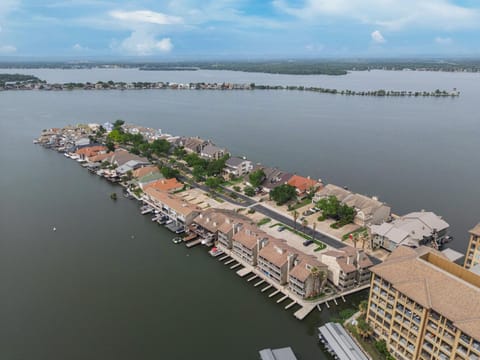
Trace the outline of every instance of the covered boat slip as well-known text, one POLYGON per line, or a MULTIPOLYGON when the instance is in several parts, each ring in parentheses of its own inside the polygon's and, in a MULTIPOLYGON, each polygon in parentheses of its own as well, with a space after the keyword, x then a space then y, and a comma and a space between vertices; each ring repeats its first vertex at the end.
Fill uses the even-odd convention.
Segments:
POLYGON ((363 352, 350 335, 346 331, 341 324, 329 322, 319 328, 319 336, 320 340, 331 354, 337 359, 344 360, 368 360, 368 357, 363 352))
POLYGON ((286 348, 272 349, 266 349, 259 351, 261 360, 297 360, 296 356, 294 354, 293 350, 289 347, 284 347, 286 348))

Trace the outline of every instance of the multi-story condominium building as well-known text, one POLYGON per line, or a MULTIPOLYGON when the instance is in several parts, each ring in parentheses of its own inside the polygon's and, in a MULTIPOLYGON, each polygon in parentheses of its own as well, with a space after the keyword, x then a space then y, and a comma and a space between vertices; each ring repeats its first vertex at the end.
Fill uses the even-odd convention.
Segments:
POLYGON ((480 263, 480 223, 470 230, 470 239, 468 247, 466 252, 464 264, 465 268, 469 269, 480 263))
POLYGON ((243 158, 237 157, 231 157, 226 161, 225 166, 225 174, 228 175, 236 177, 243 176, 247 174, 253 169, 253 165, 252 162, 243 158))
POLYGON ((257 265, 258 256, 258 242, 263 240, 267 238, 267 236, 264 232, 257 228, 249 224, 242 224, 241 226, 235 227, 234 232, 232 239, 232 252, 239 257, 244 261, 250 265, 255 266, 257 265))
POLYGON ((216 241, 225 248, 231 249, 233 244, 232 243, 234 230, 242 227, 244 223, 249 223, 252 221, 247 217, 231 210, 211 208, 204 211, 198 216, 195 219, 193 223, 190 227, 190 230, 209 242, 208 243, 216 241))
POLYGON ((358 249, 348 246, 342 248, 328 251, 321 254, 321 261, 328 265, 328 280, 339 289, 342 291, 351 289, 356 286, 360 286, 369 283, 370 279, 370 268, 373 264, 370 258, 360 249, 358 249))
POLYGON ((146 203, 154 207, 171 220, 172 220, 179 229, 188 230, 188 226, 192 224, 195 217, 199 215, 201 211, 200 208, 187 202, 183 199, 175 195, 166 193, 155 188, 149 188, 144 191, 143 199, 146 203))
POLYGON ((386 261, 371 268, 373 274, 366 317, 377 339, 386 341, 388 349, 395 359, 403 359, 480 360, 480 276, 450 261, 441 253, 431 248, 422 246, 416 249, 402 246, 392 252, 386 261))
POLYGON ((261 244, 261 248, 258 253, 258 267, 262 272, 265 275, 279 284, 282 285, 286 284, 288 279, 288 272, 289 262, 293 263, 294 258, 295 260, 295 254, 289 251, 287 247, 282 245, 280 241, 266 241, 261 244))
POLYGON ((317 192, 312 199, 313 203, 316 203, 320 200, 334 195, 341 203, 354 208, 356 211, 356 215, 354 219, 355 224, 362 226, 366 226, 372 224, 381 224, 389 218, 391 213, 391 208, 384 203, 379 201, 376 197, 368 197, 364 195, 358 194, 332 184, 328 184, 317 192))
POLYGON ((311 256, 307 256, 302 254, 295 259, 293 263, 293 267, 288 274, 288 279, 289 289, 294 293, 302 298, 308 298, 316 296, 320 294, 327 280, 327 275, 328 269, 327 265, 320 262, 311 256))
POLYGON ((413 212, 403 216, 391 222, 386 222, 380 225, 371 225, 370 228, 372 237, 371 248, 377 248, 381 247, 389 251, 393 251, 397 247, 401 245, 416 247, 423 245, 430 245, 440 249, 444 243, 449 240, 447 233, 449 226, 441 217, 432 212, 421 211, 419 212, 413 212))

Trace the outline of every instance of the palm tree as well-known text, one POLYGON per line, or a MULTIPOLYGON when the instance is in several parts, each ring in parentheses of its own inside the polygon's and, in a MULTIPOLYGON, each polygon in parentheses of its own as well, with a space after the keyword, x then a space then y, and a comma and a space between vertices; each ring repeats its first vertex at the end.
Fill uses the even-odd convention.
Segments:
POLYGON ((364 230, 362 233, 362 249, 365 249, 365 244, 368 239, 368 234, 367 230, 364 230))
POLYGON ((302 221, 303 231, 306 235, 306 228, 308 225, 308 221, 309 220, 305 219, 302 221))
POLYGON ((293 218, 294 222, 294 228, 296 231, 296 222, 298 218, 298 213, 295 209, 292 213, 293 218))
POLYGON ((352 241, 355 249, 357 247, 357 243, 359 239, 359 235, 358 232, 355 232, 354 234, 353 232, 352 241))
POLYGON ((320 271, 317 267, 312 267, 310 270, 311 274, 313 278, 313 293, 309 296, 311 297, 319 295, 322 291, 325 282, 326 276, 324 271, 320 271))
POLYGON ((368 301, 366 300, 362 300, 359 304, 359 310, 362 315, 365 315, 367 310, 368 305, 368 301))
POLYGON ((357 331, 358 333, 364 340, 369 338, 372 334, 372 330, 370 326, 365 320, 364 318, 360 317, 357 321, 357 331))

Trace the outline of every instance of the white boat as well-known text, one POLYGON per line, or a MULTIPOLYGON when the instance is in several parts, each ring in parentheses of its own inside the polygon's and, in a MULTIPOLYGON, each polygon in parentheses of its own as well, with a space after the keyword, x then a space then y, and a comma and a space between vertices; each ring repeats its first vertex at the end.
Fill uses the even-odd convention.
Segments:
POLYGON ((217 247, 213 247, 210 251, 209 249, 209 253, 212 257, 216 257, 221 255, 225 253, 224 252, 218 248, 217 247))
POLYGON ((172 223, 174 221, 170 219, 166 221, 165 224, 166 225, 168 225, 172 223))
POLYGON ((71 156, 70 154, 70 158, 74 160, 80 159, 80 156, 77 154, 72 154, 71 156))
POLYGON ((142 216, 143 215, 153 212, 153 208, 145 208, 147 209, 142 209, 141 212, 142 216))
POLYGON ((183 238, 181 237, 176 237, 172 239, 172 241, 174 244, 178 244, 182 242, 183 242, 183 238))
POLYGON ((64 156, 69 158, 72 156, 68 153, 64 153, 64 156))

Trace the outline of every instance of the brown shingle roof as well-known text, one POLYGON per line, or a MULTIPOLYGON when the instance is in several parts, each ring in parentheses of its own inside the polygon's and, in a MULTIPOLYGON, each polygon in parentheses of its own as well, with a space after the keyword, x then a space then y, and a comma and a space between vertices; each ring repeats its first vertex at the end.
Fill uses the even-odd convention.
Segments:
POLYGON ((155 188, 148 188, 144 192, 156 200, 166 205, 172 209, 179 214, 187 216, 194 212, 200 212, 201 210, 200 208, 185 201, 177 196, 170 194, 166 193, 155 188))
POLYGON ((478 223, 474 228, 469 231, 472 234, 478 236, 480 236, 480 223, 478 223))
POLYGON ((430 249, 424 247, 417 249, 413 249, 399 246, 385 262, 371 268, 372 272, 390 282, 396 289, 423 306, 436 311, 452 321, 456 327, 478 340, 480 339, 480 276, 473 273, 443 258, 430 249))

